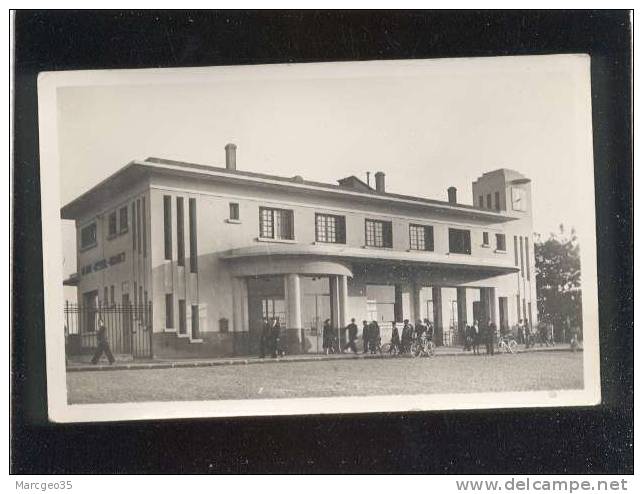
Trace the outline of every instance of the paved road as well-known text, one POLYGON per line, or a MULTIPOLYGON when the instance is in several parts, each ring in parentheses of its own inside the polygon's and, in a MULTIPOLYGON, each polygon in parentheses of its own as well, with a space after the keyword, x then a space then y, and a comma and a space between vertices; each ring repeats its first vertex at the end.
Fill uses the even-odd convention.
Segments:
POLYGON ((392 359, 350 359, 309 362, 285 362, 266 365, 235 365, 187 368, 173 368, 92 372, 70 372, 67 376, 69 403, 92 403, 154 401, 347 396, 394 394, 451 393, 544 390, 557 389, 579 389, 583 387, 582 353, 560 352, 535 352, 513 355, 503 354, 490 357, 485 356, 465 358, 451 356, 429 359, 396 358, 392 359))

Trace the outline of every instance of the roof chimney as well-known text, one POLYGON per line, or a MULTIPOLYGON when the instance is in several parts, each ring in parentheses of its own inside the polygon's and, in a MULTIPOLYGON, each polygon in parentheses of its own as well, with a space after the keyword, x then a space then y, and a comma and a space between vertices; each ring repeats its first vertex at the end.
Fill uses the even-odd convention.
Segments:
POLYGON ((237 145, 230 143, 225 146, 226 156, 226 170, 236 170, 236 151, 237 145))
POLYGON ((383 172, 379 171, 375 173, 376 191, 379 192, 384 193, 385 191, 385 175, 383 172))
POLYGON ((448 202, 452 204, 456 204, 457 202, 457 188, 452 186, 447 189, 448 195, 448 202))

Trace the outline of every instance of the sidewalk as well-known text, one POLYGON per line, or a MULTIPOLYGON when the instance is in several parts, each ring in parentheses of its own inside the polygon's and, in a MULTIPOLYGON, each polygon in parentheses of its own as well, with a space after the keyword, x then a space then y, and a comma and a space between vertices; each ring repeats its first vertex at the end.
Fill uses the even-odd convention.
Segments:
MULTIPOLYGON (((203 359, 185 359, 177 360, 161 359, 145 360, 119 359, 117 355, 117 361, 113 365, 109 365, 103 358, 99 364, 94 365, 87 361, 68 361, 67 372, 110 370, 125 370, 204 367, 228 365, 273 364, 278 363, 324 361, 332 360, 363 359, 413 358, 409 356, 392 356, 384 354, 361 354, 344 353, 327 355, 323 354, 311 354, 289 355, 275 359, 250 356, 203 359)), ((435 357, 448 356, 473 357, 472 352, 464 352, 461 347, 437 347, 435 357)), ((559 344, 553 347, 536 347, 525 350, 524 346, 520 346, 517 353, 536 352, 571 352, 569 345, 565 344, 559 344)), ((484 357, 484 347, 481 347, 481 353, 484 357)), ((583 351, 581 346, 578 351, 583 351)))

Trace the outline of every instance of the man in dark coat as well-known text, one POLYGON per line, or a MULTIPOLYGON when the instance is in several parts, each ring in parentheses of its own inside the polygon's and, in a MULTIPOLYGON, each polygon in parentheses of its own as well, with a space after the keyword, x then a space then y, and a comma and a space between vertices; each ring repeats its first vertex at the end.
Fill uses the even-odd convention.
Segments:
POLYGON ((267 352, 270 347, 271 331, 271 325, 267 317, 264 317, 262 323, 263 323, 262 327, 262 331, 260 337, 260 358, 265 358, 267 352))
POLYGON ((355 325, 355 320, 353 317, 350 324, 346 327, 346 331, 348 335, 348 341, 344 347, 345 351, 348 347, 354 352, 352 353, 357 353, 357 348, 355 342, 357 338, 357 334, 358 330, 356 323, 355 325))
POLYGON ((330 319, 326 319, 323 325, 322 340, 323 350, 325 354, 329 354, 332 350, 332 343, 333 339, 331 334, 333 330, 332 329, 330 319))
POLYGON ((278 356, 283 354, 280 343, 280 334, 281 330, 279 320, 278 318, 273 318, 271 325, 271 335, 272 357, 277 358, 278 356))
POLYGON ((394 320, 392 323, 392 334, 390 344, 391 342, 391 349, 389 353, 393 353, 397 354, 401 353, 401 345, 399 331, 394 320))
POLYGON ((489 320, 487 327, 486 344, 486 348, 487 354, 494 355, 497 328, 495 324, 492 320, 489 320))
POLYGON ((372 321, 370 325, 369 332, 369 346, 371 354, 375 354, 380 347, 380 329, 378 324, 376 321, 372 321))
POLYGON ((90 362, 95 365, 101 357, 104 352, 111 366, 115 360, 112 353, 107 338, 106 331, 107 329, 101 317, 98 322, 98 331, 97 335, 98 343, 94 354, 90 362))
POLYGON ((402 347, 402 352, 407 354, 410 350, 414 329, 412 325, 410 324, 408 319, 404 319, 404 325, 402 331, 401 343, 402 347))
POLYGON ((368 353, 369 349, 370 334, 369 336, 370 328, 369 324, 365 319, 363 322, 362 338, 363 340, 363 353, 368 353))

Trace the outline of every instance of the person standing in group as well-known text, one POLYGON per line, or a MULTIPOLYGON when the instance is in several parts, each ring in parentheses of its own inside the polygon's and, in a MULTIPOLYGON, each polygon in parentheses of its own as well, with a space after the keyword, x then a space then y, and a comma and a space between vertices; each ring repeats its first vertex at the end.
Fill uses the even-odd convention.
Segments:
POLYGON ((370 353, 373 354, 377 353, 380 347, 380 329, 378 324, 376 321, 372 321, 370 326, 369 333, 369 345, 370 353))
POLYGON ((280 318, 276 317, 272 319, 271 328, 271 338, 272 354, 272 358, 276 358, 284 353, 281 351, 280 338, 280 326, 279 319, 280 318))
POLYGON ((99 318, 98 323, 98 328, 97 337, 98 343, 94 354, 90 362, 95 365, 102 356, 104 352, 111 366, 114 363, 115 359, 111 351, 107 337, 106 333, 107 329, 104 322, 102 318, 99 318))
POLYGON ((426 336, 428 341, 432 341, 433 343, 434 335, 434 329, 432 324, 429 320, 425 318, 424 321, 424 325, 426 329, 426 336))
POLYGON ((472 329, 472 346, 474 355, 480 355, 480 349, 479 351, 481 335, 480 332, 479 324, 478 320, 475 320, 472 329))
POLYGON ((350 324, 346 328, 346 332, 348 337, 348 341, 344 347, 343 350, 349 349, 350 348, 353 353, 357 353, 357 349, 355 341, 356 342, 358 329, 353 317, 350 324))
POLYGON ((267 317, 264 317, 263 320, 262 332, 260 336, 260 358, 265 358, 268 348, 269 350, 269 346, 271 335, 271 325, 267 317))
POLYGON ((402 350, 403 353, 408 353, 410 350, 414 329, 412 325, 410 324, 408 319, 404 319, 404 325, 402 331, 402 336, 401 340, 402 350))
POLYGON ((517 329, 518 343, 521 344, 525 343, 525 337, 524 330, 521 318, 518 323, 517 329))
POLYGON ((370 338, 369 335, 370 329, 369 324, 365 319, 363 322, 362 338, 363 342, 363 352, 364 354, 368 353, 369 349, 369 342, 370 338))
POLYGON ((487 327, 486 344, 486 352, 490 355, 494 355, 495 346, 496 338, 496 330, 497 328, 495 324, 492 320, 489 320, 487 327))
POLYGON ((400 337, 398 329, 396 326, 395 320, 392 323, 392 332, 390 344, 391 344, 391 348, 389 353, 399 354, 401 351, 400 341, 400 337))
POLYGON ((323 327, 322 340, 324 353, 328 355, 332 349, 332 329, 330 319, 326 319, 324 322, 323 327))

